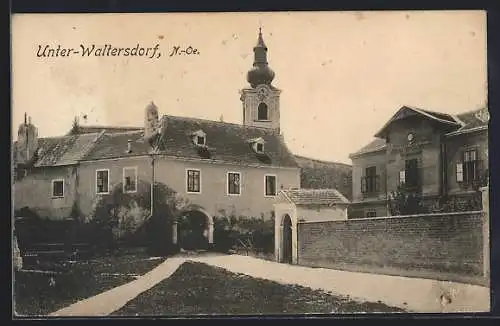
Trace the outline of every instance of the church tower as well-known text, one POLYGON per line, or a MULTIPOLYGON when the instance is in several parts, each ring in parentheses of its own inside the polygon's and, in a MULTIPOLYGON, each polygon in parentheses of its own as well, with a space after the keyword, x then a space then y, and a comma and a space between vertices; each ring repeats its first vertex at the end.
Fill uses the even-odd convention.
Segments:
POLYGON ((275 76, 274 71, 268 66, 267 55, 268 49, 264 42, 261 29, 259 30, 258 40, 256 45, 253 49, 254 53, 254 61, 252 69, 247 73, 247 80, 250 84, 250 88, 241 89, 241 100, 243 104, 243 125, 254 126, 273 129, 279 132, 280 128, 280 114, 279 101, 281 91, 271 84, 275 76))

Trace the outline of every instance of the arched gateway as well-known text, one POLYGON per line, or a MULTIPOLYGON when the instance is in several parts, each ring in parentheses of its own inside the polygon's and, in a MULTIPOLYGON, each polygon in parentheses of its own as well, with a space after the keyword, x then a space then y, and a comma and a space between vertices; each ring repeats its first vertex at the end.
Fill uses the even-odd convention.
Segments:
POLYGON ((187 207, 173 225, 172 239, 173 243, 178 245, 178 247, 187 250, 208 250, 213 243, 213 219, 211 215, 203 209, 198 207, 187 207))

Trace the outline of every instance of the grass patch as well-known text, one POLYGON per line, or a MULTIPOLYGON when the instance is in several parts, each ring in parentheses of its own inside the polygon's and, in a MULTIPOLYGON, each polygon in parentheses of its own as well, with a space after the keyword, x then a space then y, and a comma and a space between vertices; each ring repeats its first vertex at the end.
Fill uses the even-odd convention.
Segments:
POLYGON ((380 302, 356 302, 348 298, 336 296, 320 291, 296 285, 283 285, 272 281, 254 278, 241 274, 232 273, 224 269, 210 266, 202 263, 186 262, 170 277, 164 280, 151 289, 143 293, 112 314, 116 316, 142 316, 212 314, 222 315, 233 314, 278 314, 331 313, 380 312, 404 312, 404 310, 386 305, 380 302))
POLYGON ((150 260, 148 256, 143 254, 125 254, 120 256, 109 256, 96 258, 89 260, 72 263, 57 264, 47 263, 34 266, 25 266, 24 270, 16 272, 14 276, 14 304, 16 316, 26 316, 47 315, 78 301, 98 294, 113 288, 127 283, 135 279, 134 275, 141 275, 148 272, 161 263, 163 259, 150 260), (34 269, 46 271, 54 271, 61 274, 45 274, 25 271, 29 269, 34 269))

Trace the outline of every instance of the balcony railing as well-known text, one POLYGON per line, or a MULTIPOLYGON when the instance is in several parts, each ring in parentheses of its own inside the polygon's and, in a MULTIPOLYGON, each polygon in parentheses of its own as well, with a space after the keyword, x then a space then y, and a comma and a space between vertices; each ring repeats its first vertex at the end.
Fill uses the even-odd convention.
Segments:
POLYGON ((380 190, 380 175, 375 175, 371 176, 366 176, 362 177, 361 182, 361 192, 364 194, 371 194, 378 193, 380 190))

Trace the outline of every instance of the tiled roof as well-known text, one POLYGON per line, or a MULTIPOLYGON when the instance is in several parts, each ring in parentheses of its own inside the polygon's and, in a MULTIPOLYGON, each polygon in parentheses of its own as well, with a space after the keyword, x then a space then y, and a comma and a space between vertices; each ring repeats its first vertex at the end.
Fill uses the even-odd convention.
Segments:
MULTIPOLYGON (((445 134, 450 136, 463 133, 474 130, 478 128, 488 128, 489 113, 487 108, 478 109, 467 112, 454 115, 447 114, 426 110, 405 106, 405 107, 426 115, 429 115, 441 121, 445 121, 456 125, 457 130, 445 134)), ((377 151, 385 148, 385 140, 380 138, 376 138, 356 152, 351 154, 350 157, 354 157, 360 155, 377 151)))
POLYGON ((311 205, 332 206, 342 204, 349 204, 349 200, 343 196, 340 192, 335 189, 288 189, 286 190, 281 190, 279 194, 281 198, 284 198, 289 201, 297 205, 311 205))
POLYGON ((253 164, 275 166, 298 167, 293 155, 287 147, 282 137, 275 131, 268 129, 223 122, 193 118, 172 116, 164 116, 162 120, 162 131, 159 143, 159 150, 167 155, 177 157, 221 161, 240 164, 253 164), (201 130, 206 134, 206 150, 198 148, 192 141, 192 133, 201 130), (249 141, 261 137, 264 141, 264 154, 258 154, 253 150, 252 145, 249 141))
POLYGON ((295 155, 295 158, 301 170, 300 177, 300 184, 301 188, 314 189, 336 189, 348 199, 352 198, 352 166, 347 164, 336 162, 331 162, 309 158, 301 156, 295 155))
POLYGON ((375 138, 370 143, 366 145, 356 152, 351 154, 350 156, 352 157, 364 154, 369 153, 375 152, 383 149, 386 148, 386 143, 385 139, 375 138))
POLYGON ((449 134, 465 132, 469 130, 472 130, 476 128, 483 127, 488 127, 489 119, 489 113, 487 108, 479 109, 459 114, 455 115, 462 124, 463 122, 463 126, 456 131, 449 134))
MULTIPOLYGON (((111 126, 79 126, 77 132, 75 133, 80 134, 95 133, 99 133, 103 131, 110 132, 118 132, 137 131, 141 131, 144 129, 141 127, 131 127, 111 126)), ((71 130, 68 134, 68 135, 73 132, 71 130)))
MULTIPOLYGON (((198 159, 210 161, 221 161, 229 163, 297 167, 294 157, 289 151, 279 134, 267 129, 216 121, 185 117, 164 116, 161 121, 161 133, 157 143, 160 154, 182 158, 198 159), (192 133, 200 130, 206 133, 206 148, 196 146, 192 140, 192 133), (258 154, 253 150, 249 141, 260 137, 265 141, 264 154, 258 154)), ((110 133, 106 132, 96 143, 93 149, 85 156, 85 160, 92 160, 142 155, 146 155, 151 152, 151 147, 143 138, 143 131, 130 131, 132 132, 110 133), (131 139, 131 153, 127 152, 127 141, 131 139)))
MULTIPOLYGON (((70 165, 78 163, 86 154, 94 144, 94 142, 99 135, 98 133, 93 133, 91 134, 86 134, 66 136, 59 137, 41 138, 38 139, 38 147, 33 163, 33 167, 53 166, 70 165)), ((13 147, 16 148, 17 142, 15 142, 13 147)))
POLYGON ((94 160, 116 158, 146 155, 151 151, 151 147, 143 138, 143 131, 132 131, 130 132, 104 132, 102 136, 98 140, 90 151, 83 158, 83 160, 94 160), (132 141, 130 142, 131 152, 128 151, 128 140, 132 141))
POLYGON ((395 121, 414 115, 419 115, 446 125, 459 128, 460 123, 455 119, 451 115, 427 110, 423 110, 419 108, 405 105, 400 108, 385 124, 375 135, 375 137, 383 138, 386 129, 395 121))

